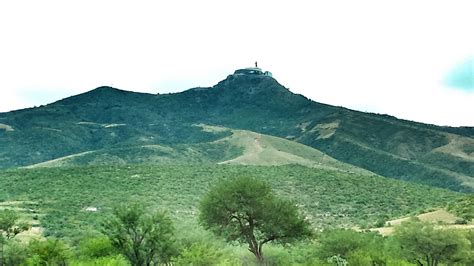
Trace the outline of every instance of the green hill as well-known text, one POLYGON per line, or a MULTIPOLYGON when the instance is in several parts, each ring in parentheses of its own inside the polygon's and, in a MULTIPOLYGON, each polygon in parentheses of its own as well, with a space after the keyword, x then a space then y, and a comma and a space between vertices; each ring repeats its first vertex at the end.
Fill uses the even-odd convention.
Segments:
MULTIPOLYGON (((468 192, 474 191, 474 127, 453 128, 430 125, 397 119, 390 116, 359 112, 314 102, 301 95, 293 94, 271 77, 247 75, 231 75, 211 88, 196 88, 173 94, 155 95, 123 91, 108 87, 103 87, 44 106, 0 114, 0 169, 32 165, 70 156, 75 160, 82 158, 91 158, 89 152, 107 154, 113 151, 120 154, 130 153, 144 154, 142 159, 135 159, 139 163, 159 164, 169 162, 158 156, 148 156, 151 149, 138 147, 161 147, 158 149, 198 149, 196 145, 208 145, 212 152, 214 142, 230 135, 229 131, 207 131, 195 125, 202 124, 249 131, 294 141, 316 149, 339 161, 388 177, 468 192), (147 160, 152 157, 157 160, 147 160)), ((302 156, 294 153, 298 148, 286 153, 268 149, 257 160, 263 164, 300 161, 302 156)), ((193 163, 200 160, 186 152, 173 152, 179 158, 174 161, 193 163)), ((236 151, 218 151, 209 157, 220 155, 227 160, 235 159, 236 151)), ((240 157, 237 162, 251 163, 254 157, 240 157)), ((123 157, 98 159, 99 163, 114 159, 119 163, 123 157)), ((206 157, 197 156, 205 161, 214 162, 206 157)), ((82 164, 94 163, 90 160, 82 164)), ((205 147, 199 151, 208 151, 205 147)))
POLYGON ((348 172, 338 170, 310 168, 296 165, 273 166, 225 165, 171 165, 165 166, 133 165, 115 166, 91 166, 21 169, 8 170, 0 172, 0 205, 14 204, 19 209, 23 209, 37 222, 36 226, 42 228, 45 236, 57 236, 76 237, 88 231, 98 230, 100 223, 110 212, 112 207, 121 202, 142 202, 152 207, 168 210, 176 222, 177 226, 191 226, 196 229, 197 207, 202 196, 219 180, 240 176, 249 176, 268 181, 278 194, 293 200, 304 212, 315 228, 342 227, 368 227, 379 221, 417 213, 428 208, 441 207, 454 200, 460 198, 462 194, 442 189, 384 178, 373 174, 348 172))

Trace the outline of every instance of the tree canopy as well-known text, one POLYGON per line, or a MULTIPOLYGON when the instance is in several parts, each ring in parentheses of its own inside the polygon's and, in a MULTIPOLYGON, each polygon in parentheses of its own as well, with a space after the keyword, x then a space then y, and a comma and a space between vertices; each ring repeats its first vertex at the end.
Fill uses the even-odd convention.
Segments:
POLYGON ((437 229, 433 224, 413 219, 403 223, 395 228, 394 236, 398 239, 404 254, 408 259, 420 265, 435 266, 442 262, 449 263, 463 261, 465 253, 469 248, 469 242, 462 234, 459 230, 445 229, 437 229))
POLYGON ((163 212, 158 211, 149 215, 143 205, 137 204, 122 205, 114 209, 114 217, 112 217, 104 224, 103 233, 109 237, 115 247, 135 266, 150 265, 151 262, 168 262, 174 253, 174 228, 171 219, 163 212))
POLYGON ((263 261, 263 255, 262 248, 264 244, 271 241, 278 242, 287 242, 299 238, 310 235, 311 232, 308 224, 294 203, 276 196, 269 185, 264 182, 254 178, 246 177, 242 177, 220 183, 209 191, 209 193, 205 195, 200 204, 200 223, 206 228, 230 241, 236 240, 248 244, 249 251, 253 253, 259 261, 263 261))
POLYGON ((20 223, 19 216, 15 211, 7 209, 3 209, 5 210, 0 210, 0 238, 5 237, 6 239, 10 239, 14 237, 21 232, 29 229, 29 225, 27 223, 21 222, 20 223))
POLYGON ((468 195, 448 205, 448 210, 452 211, 457 215, 464 219, 468 222, 473 219, 474 219, 474 195, 468 195))
POLYGON ((0 265, 3 265, 4 261, 4 247, 3 247, 7 240, 14 238, 18 234, 29 229, 30 227, 28 223, 20 221, 19 216, 15 211, 8 209, 0 210, 0 265))

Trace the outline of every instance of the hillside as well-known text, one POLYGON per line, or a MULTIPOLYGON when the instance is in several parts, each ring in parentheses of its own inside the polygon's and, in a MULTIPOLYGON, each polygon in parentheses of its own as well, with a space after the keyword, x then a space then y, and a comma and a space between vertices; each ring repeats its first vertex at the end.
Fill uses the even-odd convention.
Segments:
POLYGON ((336 160, 315 149, 289 140, 244 130, 234 130, 227 128, 200 124, 195 126, 207 132, 222 133, 227 135, 214 141, 192 144, 146 145, 114 148, 83 152, 28 166, 24 168, 53 167, 66 167, 92 165, 123 165, 140 164, 175 165, 220 164, 276 166, 280 165, 297 164, 313 168, 374 175, 371 172, 336 160))
MULTIPOLYGON (((453 128, 436 126, 401 120, 385 115, 364 113, 318 103, 292 93, 271 77, 247 75, 231 75, 211 88, 195 88, 180 93, 159 95, 128 92, 108 87, 103 87, 44 106, 0 114, 0 168, 7 168, 32 165, 70 156, 83 155, 92 152, 116 151, 123 149, 131 149, 137 152, 136 147, 158 147, 162 150, 177 147, 195 149, 195 145, 216 145, 216 141, 233 134, 229 131, 208 131, 196 126, 200 124, 211 125, 283 138, 309 146, 339 161, 388 177, 468 192, 474 191, 474 127, 453 128)), ((294 150, 286 154, 279 152, 261 156, 259 162, 266 164, 273 160, 293 162, 296 155, 294 150)), ((198 163, 201 156, 178 152, 181 162, 198 163)), ((144 158, 136 163, 162 164, 162 160, 149 161, 144 158)), ((231 151, 223 157, 231 162, 238 151, 231 151)), ((252 162, 254 157, 241 157, 237 162, 252 162)))
POLYGON ((142 202, 154 208, 164 209, 170 212, 178 226, 192 226, 196 231, 197 207, 202 196, 219 181, 237 176, 249 176, 267 181, 280 195, 293 200, 304 212, 315 228, 346 227, 368 227, 379 221, 417 213, 428 208, 441 207, 463 195, 442 189, 384 178, 376 175, 341 171, 328 169, 315 169, 297 165, 275 166, 217 165, 171 165, 165 166, 127 165, 125 166, 90 166, 22 169, 0 171, 0 206, 14 206, 36 221, 35 226, 37 232, 44 232, 44 236, 73 237, 81 236, 85 232, 97 230, 102 220, 110 214, 111 208, 125 199, 129 202, 142 202))

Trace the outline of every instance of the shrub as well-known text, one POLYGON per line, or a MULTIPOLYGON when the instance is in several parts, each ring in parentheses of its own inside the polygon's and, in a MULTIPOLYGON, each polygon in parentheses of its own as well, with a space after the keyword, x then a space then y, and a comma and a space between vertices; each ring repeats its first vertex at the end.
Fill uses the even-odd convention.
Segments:
POLYGON ((62 240, 50 238, 45 241, 33 240, 29 243, 28 247, 29 253, 33 256, 27 260, 33 265, 66 265, 68 260, 72 255, 70 250, 68 246, 62 240))
POLYGON ((195 243, 185 249, 181 252, 180 256, 175 259, 175 265, 192 265, 196 266, 217 265, 230 265, 234 264, 231 257, 226 254, 221 250, 209 244, 203 243, 195 243))
POLYGON ((109 256, 117 253, 116 249, 112 245, 112 243, 108 237, 104 236, 97 236, 99 237, 87 238, 80 242, 78 256, 84 258, 97 258, 109 256))

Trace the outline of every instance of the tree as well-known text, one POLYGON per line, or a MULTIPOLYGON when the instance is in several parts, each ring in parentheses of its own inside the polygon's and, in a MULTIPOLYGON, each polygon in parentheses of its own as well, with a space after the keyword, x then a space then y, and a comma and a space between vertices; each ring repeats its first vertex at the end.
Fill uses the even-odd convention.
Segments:
POLYGON ((319 235, 318 236, 318 243, 317 253, 321 259, 326 259, 334 257, 339 257, 345 259, 351 266, 352 264, 359 265, 384 265, 386 260, 383 248, 383 237, 373 232, 358 232, 351 229, 332 229, 330 230, 326 230, 319 235), (362 263, 361 260, 366 261, 366 263, 362 263))
POLYGON ((45 241, 37 240, 32 240, 29 244, 28 249, 31 256, 28 260, 28 265, 67 265, 67 261, 72 255, 70 250, 68 246, 63 240, 50 238, 45 241))
POLYGON ((143 205, 136 204, 130 205, 122 205, 114 210, 114 217, 112 217, 104 224, 103 233, 109 237, 115 247, 135 266, 149 265, 153 262, 159 261, 164 262, 168 262, 174 253, 174 229, 171 219, 163 212, 156 212, 149 216, 143 205))
POLYGON ((114 255, 117 253, 110 240, 107 236, 97 236, 95 237, 90 237, 82 240, 79 244, 78 250, 78 254, 80 258, 97 258, 109 256, 114 255))
POLYGON ((0 210, 0 265, 3 265, 4 259, 4 245, 6 241, 11 239, 21 232, 29 229, 29 225, 24 222, 19 222, 19 215, 15 211, 7 209, 3 209, 5 210, 0 210))
POLYGON ((225 237, 228 241, 232 241, 236 240, 248 244, 249 251, 253 253, 261 263, 263 260, 262 246, 270 241, 285 242, 311 235, 308 223, 298 211, 296 205, 289 201, 277 197, 265 182, 253 178, 243 177, 224 182, 219 184, 208 192, 203 198, 200 204, 200 214, 199 218, 200 222, 205 228, 210 230, 217 235, 225 237))
POLYGON ((435 266, 442 262, 455 262, 461 260, 463 256, 462 255, 469 247, 469 242, 459 231, 446 229, 436 229, 433 224, 428 223, 413 219, 403 223, 399 226, 395 227, 394 235, 398 240, 401 246, 403 252, 406 257, 419 265, 435 266))
POLYGON ((0 265, 19 265, 24 265, 26 260, 27 260, 29 253, 27 248, 24 244, 19 241, 9 241, 5 247, 4 254, 4 259, 3 264, 2 264, 0 260, 0 265))
POLYGON ((465 235, 469 242, 470 242, 470 246, 469 250, 466 251, 465 258, 466 258, 465 261, 466 265, 474 265, 474 230, 468 230, 465 235))
POLYGON ((468 222, 473 219, 474 219, 474 195, 468 195, 448 205, 448 210, 453 212, 457 215, 462 218, 467 222, 468 222))
POLYGON ((29 229, 29 225, 28 224, 23 222, 19 222, 19 216, 15 211, 7 209, 5 209, 0 211, 0 232, 1 236, 8 240, 11 239, 21 232, 29 229))

